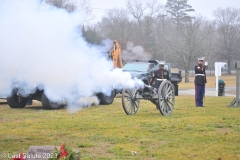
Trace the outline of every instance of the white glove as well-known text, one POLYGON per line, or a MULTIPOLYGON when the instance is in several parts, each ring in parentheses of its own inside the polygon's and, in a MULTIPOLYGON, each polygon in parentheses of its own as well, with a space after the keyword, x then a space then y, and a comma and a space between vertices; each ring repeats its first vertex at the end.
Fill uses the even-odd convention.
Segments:
POLYGON ((206 66, 208 66, 208 61, 207 61, 203 64, 206 66))

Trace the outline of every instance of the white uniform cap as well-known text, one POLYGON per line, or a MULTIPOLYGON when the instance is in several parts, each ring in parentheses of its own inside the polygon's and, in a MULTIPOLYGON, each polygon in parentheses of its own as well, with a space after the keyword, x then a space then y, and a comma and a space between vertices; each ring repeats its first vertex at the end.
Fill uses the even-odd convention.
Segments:
POLYGON ((165 65, 165 61, 160 61, 159 63, 159 67, 161 65, 165 65))
POLYGON ((201 57, 197 58, 198 60, 199 61, 204 61, 205 57, 201 57))

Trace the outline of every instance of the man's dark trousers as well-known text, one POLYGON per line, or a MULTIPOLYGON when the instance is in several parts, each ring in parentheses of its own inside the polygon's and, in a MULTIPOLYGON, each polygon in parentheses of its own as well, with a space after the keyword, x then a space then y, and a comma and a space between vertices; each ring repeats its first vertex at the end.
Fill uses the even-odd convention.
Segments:
POLYGON ((203 106, 203 97, 205 93, 205 85, 203 85, 195 84, 195 100, 196 106, 203 106))

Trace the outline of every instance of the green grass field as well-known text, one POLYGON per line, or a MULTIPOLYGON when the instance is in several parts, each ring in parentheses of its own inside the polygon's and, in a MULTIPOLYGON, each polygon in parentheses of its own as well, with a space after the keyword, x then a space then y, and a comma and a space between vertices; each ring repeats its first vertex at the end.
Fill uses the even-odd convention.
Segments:
MULTIPOLYGON (((194 97, 180 95, 175 98, 175 107, 172 115, 164 118, 151 102, 144 100, 140 101, 140 108, 136 115, 126 115, 123 110, 121 102, 121 98, 116 98, 112 105, 87 107, 73 114, 64 109, 48 111, 42 108, 41 103, 35 101, 33 105, 22 109, 12 109, 6 105, 0 105, 0 153, 6 153, 13 154, 26 153, 30 146, 41 146, 48 145, 59 146, 64 143, 81 153, 81 159, 100 159, 104 160, 121 159, 135 159, 156 160, 160 159, 167 160, 190 159, 209 160, 220 159, 225 160, 240 159, 240 107, 226 107, 230 104, 234 97, 215 97, 207 96, 205 99, 205 108, 194 107, 194 97), (137 155, 132 155, 133 151, 137 155)), ((225 81, 234 86, 234 76, 229 77, 225 81)), ((190 87, 190 83, 181 83, 179 88, 186 88, 190 87)))
MULTIPOLYGON (((228 86, 236 86, 236 75, 222 75, 224 76, 220 76, 219 79, 225 80, 224 81, 227 87, 228 86)), ((191 82, 185 83, 185 81, 184 76, 181 83, 179 83, 179 89, 187 89, 194 88, 194 77, 189 77, 189 81, 191 82)), ((207 82, 206 87, 209 88, 214 88, 215 86, 216 81, 216 77, 214 76, 207 76, 207 82)))

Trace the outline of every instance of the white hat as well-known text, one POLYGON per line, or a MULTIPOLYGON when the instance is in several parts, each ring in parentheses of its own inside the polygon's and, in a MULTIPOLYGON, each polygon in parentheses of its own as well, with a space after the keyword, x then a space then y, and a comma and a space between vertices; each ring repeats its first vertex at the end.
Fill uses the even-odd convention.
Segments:
POLYGON ((161 65, 165 65, 165 61, 160 61, 159 63, 159 67, 161 65))
POLYGON ((204 61, 205 57, 201 57, 197 58, 198 60, 199 61, 204 61))

